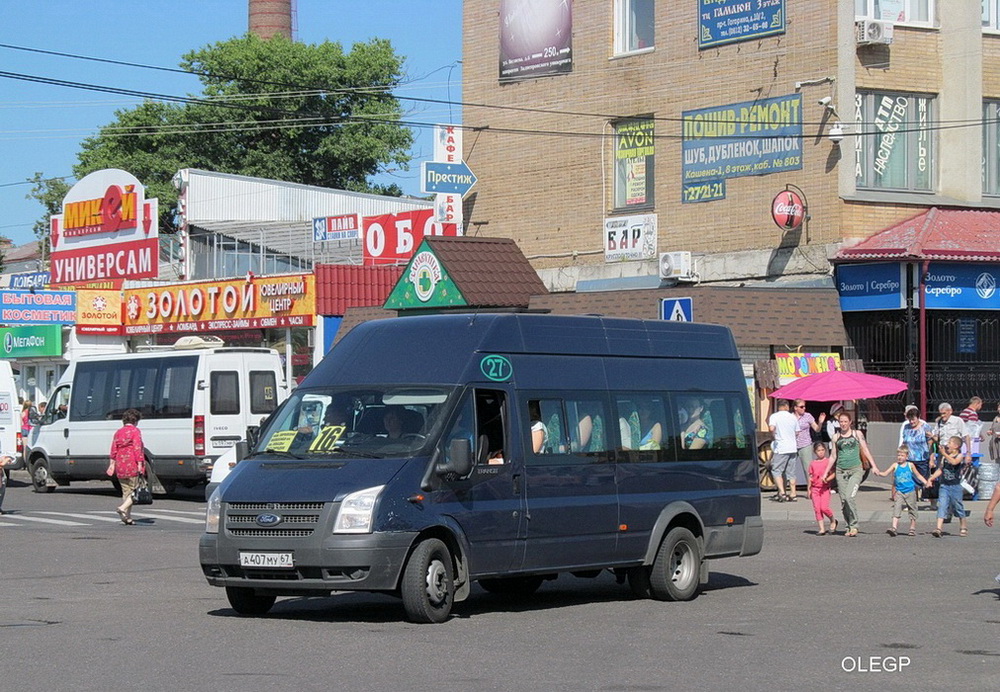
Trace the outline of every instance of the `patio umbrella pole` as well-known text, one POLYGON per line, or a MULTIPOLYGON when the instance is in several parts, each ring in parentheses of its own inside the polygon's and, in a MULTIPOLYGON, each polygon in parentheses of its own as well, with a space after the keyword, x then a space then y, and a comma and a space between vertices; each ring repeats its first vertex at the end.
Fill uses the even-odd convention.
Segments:
POLYGON ((929 260, 924 260, 921 267, 919 285, 919 380, 918 384, 920 395, 919 402, 921 415, 927 415, 927 393, 926 364, 926 301, 925 297, 926 277, 929 270, 929 260))

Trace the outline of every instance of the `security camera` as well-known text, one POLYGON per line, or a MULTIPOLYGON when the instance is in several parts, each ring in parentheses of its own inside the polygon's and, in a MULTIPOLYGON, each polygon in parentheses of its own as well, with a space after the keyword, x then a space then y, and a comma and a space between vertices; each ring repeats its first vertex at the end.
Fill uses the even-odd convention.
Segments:
POLYGON ((844 139, 844 130, 840 121, 836 121, 831 127, 828 133, 829 140, 834 144, 838 144, 844 139))
POLYGON ((832 97, 830 96, 827 96, 823 97, 818 100, 818 104, 822 106, 828 106, 830 105, 832 101, 832 97))

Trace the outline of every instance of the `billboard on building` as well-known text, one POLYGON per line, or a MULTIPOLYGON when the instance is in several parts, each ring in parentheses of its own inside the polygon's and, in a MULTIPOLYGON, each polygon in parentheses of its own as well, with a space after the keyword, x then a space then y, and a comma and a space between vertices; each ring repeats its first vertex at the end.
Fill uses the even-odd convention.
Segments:
POLYGON ((499 77, 501 81, 510 81, 572 72, 572 4, 564 0, 500 0, 499 77))
POLYGON ((87 175, 72 187, 63 200, 63 213, 51 216, 50 255, 50 285, 61 285, 118 279, 156 278, 158 274, 158 200, 146 199, 144 187, 134 176, 120 169, 105 169, 87 175))
POLYGON ((36 357, 58 357, 63 355, 63 348, 62 327, 58 325, 30 325, 32 326, 8 327, 0 328, 0 358, 9 359, 36 357))
POLYGON ((126 334, 186 333, 191 334, 225 330, 312 326, 316 317, 315 284, 313 275, 296 274, 264 277, 249 276, 245 278, 210 282, 154 286, 124 291, 124 330, 126 334))
POLYGON ((76 293, 72 291, 44 291, 0 290, 0 323, 8 325, 17 324, 74 324, 76 317, 76 293))
POLYGON ((604 219, 604 245, 606 262, 655 259, 657 255, 657 214, 652 214, 609 217, 604 219))
POLYGON ((743 0, 699 0, 699 49, 707 48, 735 42, 758 39, 768 36, 785 33, 785 0, 757 0, 750 2, 743 0))
POLYGON ((458 236, 456 223, 440 223, 435 220, 434 209, 422 209, 409 211, 362 218, 363 236, 363 264, 369 266, 387 264, 400 264, 408 261, 425 236, 435 235, 458 236))
POLYGON ((77 333, 110 334, 121 334, 123 329, 122 320, 122 301, 121 292, 116 290, 101 290, 79 289, 75 292, 77 296, 76 329, 77 333))

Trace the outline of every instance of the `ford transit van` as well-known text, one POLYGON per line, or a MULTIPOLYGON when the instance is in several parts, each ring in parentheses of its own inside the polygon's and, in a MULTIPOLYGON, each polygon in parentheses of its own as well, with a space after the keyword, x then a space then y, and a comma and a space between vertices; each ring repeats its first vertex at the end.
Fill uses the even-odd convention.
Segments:
POLYGON ((170 349, 134 353, 80 357, 71 363, 48 400, 47 408, 32 434, 27 457, 32 484, 39 493, 76 480, 108 480, 106 473, 112 436, 121 426, 122 412, 135 407, 143 417, 138 426, 141 431, 154 490, 169 492, 179 483, 191 487, 205 483, 215 458, 244 437, 246 428, 274 410, 287 395, 282 364, 276 351, 264 348, 229 348, 198 337, 182 339, 170 349))
POLYGON ((324 596, 347 589, 400 595, 407 617, 414 622, 442 622, 476 582, 489 592, 524 596, 563 573, 594 577, 609 569, 638 594, 656 599, 693 599, 708 576, 708 560, 759 553, 763 539, 753 425, 740 361, 729 329, 711 325, 538 314, 467 314, 393 318, 360 324, 341 340, 267 422, 250 454, 236 465, 209 500, 206 528, 200 542, 200 562, 208 583, 225 588, 230 605, 240 614, 265 614, 279 596, 324 596))

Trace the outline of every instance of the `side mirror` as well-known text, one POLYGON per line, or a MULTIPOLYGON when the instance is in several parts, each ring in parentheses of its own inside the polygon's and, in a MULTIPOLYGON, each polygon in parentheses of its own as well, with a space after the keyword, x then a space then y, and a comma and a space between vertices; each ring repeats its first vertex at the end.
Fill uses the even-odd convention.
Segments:
MULTIPOLYGON (((241 441, 249 449, 255 448, 259 440, 261 430, 260 426, 255 426, 251 425, 246 428, 245 442, 241 441)), ((246 454, 240 455, 238 451, 238 455, 240 459, 245 458, 246 454)))
POLYGON ((236 462, 241 461, 247 457, 249 452, 250 446, 246 440, 240 440, 235 445, 236 462))
POLYGON ((447 459, 441 462, 436 465, 436 472, 441 475, 453 473, 460 477, 465 477, 472 471, 473 465, 471 440, 465 438, 455 438, 450 440, 448 450, 447 459))

